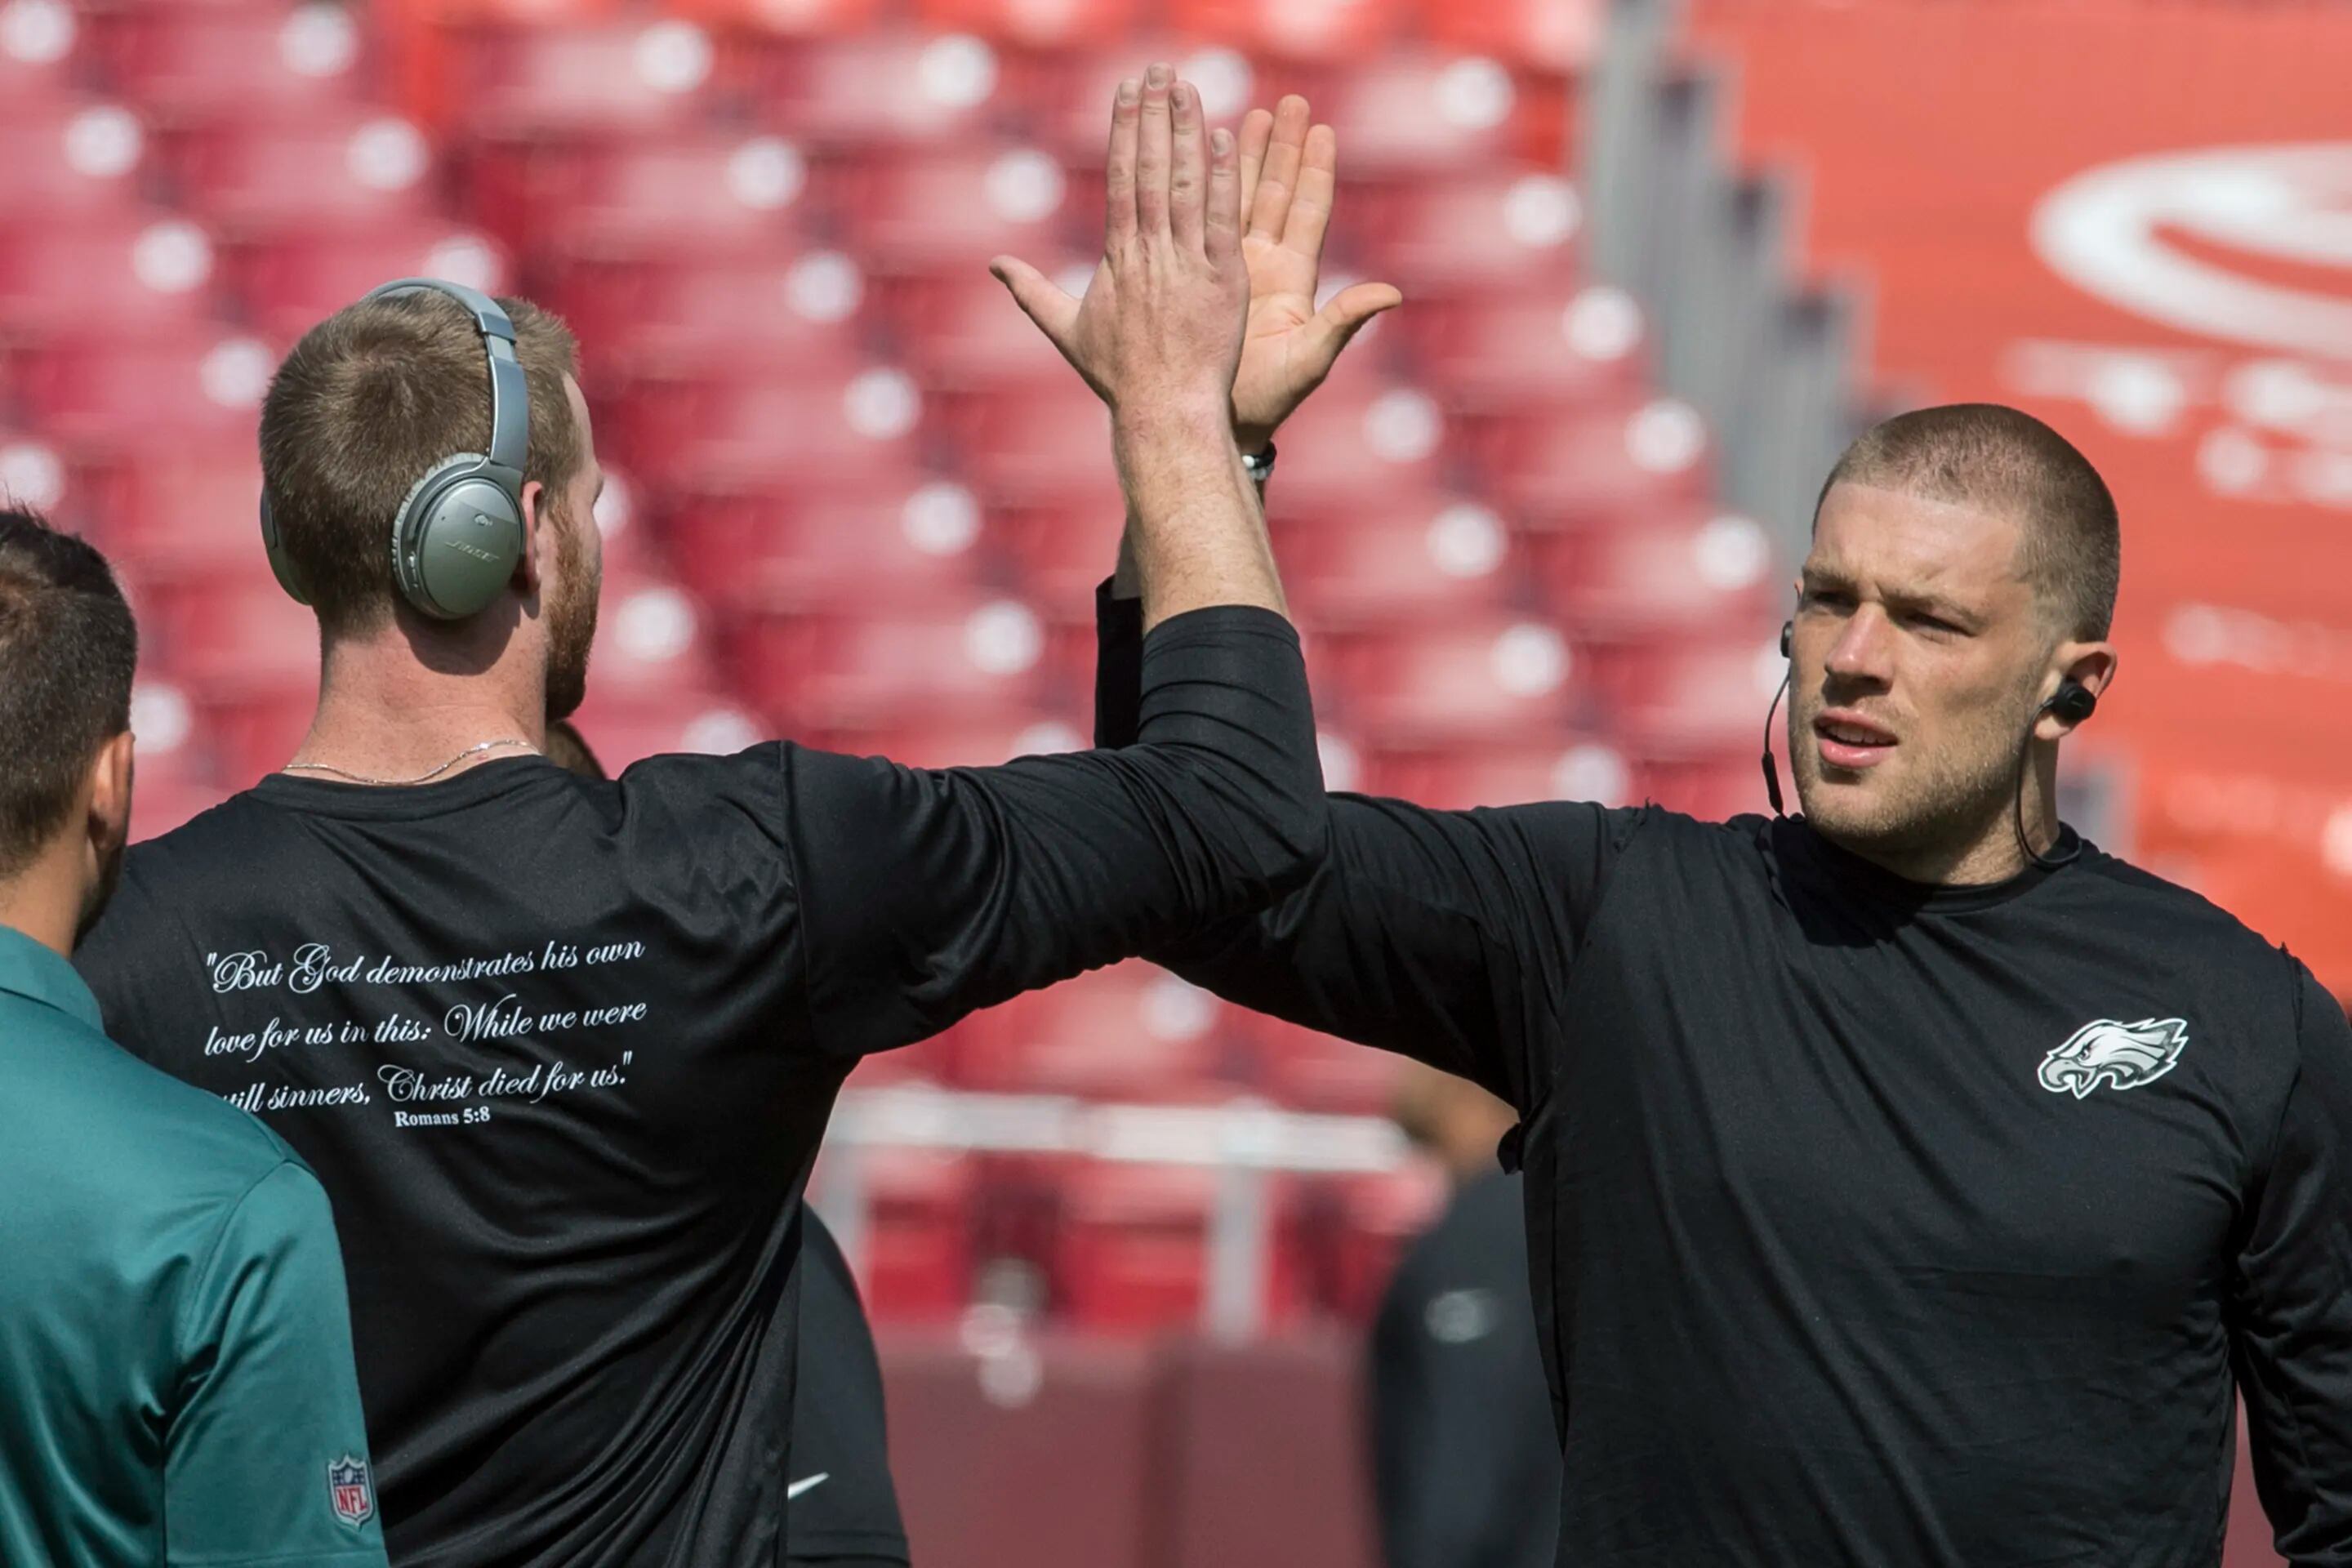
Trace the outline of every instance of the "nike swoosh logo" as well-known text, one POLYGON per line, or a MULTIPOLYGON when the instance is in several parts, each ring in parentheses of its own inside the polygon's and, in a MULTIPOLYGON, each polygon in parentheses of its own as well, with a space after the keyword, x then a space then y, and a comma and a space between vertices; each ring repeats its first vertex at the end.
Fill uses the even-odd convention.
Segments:
POLYGON ((786 1493, 788 1500, 798 1498, 829 1479, 829 1472, 821 1472, 791 1483, 786 1493))

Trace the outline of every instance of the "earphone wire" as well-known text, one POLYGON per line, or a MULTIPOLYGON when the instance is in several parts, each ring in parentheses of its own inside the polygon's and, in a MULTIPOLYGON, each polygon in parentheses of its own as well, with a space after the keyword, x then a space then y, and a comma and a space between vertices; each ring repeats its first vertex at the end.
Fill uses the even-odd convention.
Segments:
MULTIPOLYGON (((2073 847, 2061 856, 2046 856, 2034 849, 2025 829, 2022 809, 2022 796, 2028 765, 2032 755, 2032 723, 2030 723, 2020 745, 2013 798, 2015 828, 2020 847, 2033 866, 2044 871, 2053 871, 2069 864, 2080 856, 2083 846, 2079 837, 2073 847)), ((2034 715, 2037 723, 2041 713, 2050 710, 2047 704, 2034 715)), ((2059 837, 2063 837, 2062 824, 2059 837)))

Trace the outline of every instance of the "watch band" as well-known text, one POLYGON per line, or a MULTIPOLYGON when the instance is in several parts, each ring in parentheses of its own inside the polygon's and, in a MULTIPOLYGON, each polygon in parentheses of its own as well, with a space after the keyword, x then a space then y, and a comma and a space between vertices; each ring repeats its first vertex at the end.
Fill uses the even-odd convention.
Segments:
POLYGON ((1255 484, 1264 485, 1272 475, 1276 457, 1276 448, 1270 440, 1262 452, 1257 454, 1243 453, 1242 458, 1247 477, 1255 484))

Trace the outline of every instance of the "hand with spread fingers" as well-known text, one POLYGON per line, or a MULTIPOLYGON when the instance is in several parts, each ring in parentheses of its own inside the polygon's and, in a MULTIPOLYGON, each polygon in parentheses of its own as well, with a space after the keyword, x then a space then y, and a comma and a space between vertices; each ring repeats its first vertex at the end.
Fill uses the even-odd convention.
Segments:
POLYGON ((1388 283, 1362 282, 1342 290, 1319 310, 1314 305, 1321 257, 1336 188, 1337 136, 1330 125, 1311 123, 1307 100, 1290 94, 1272 110, 1254 110, 1244 119, 1239 140, 1242 208, 1245 216, 1241 249, 1248 269, 1250 298, 1242 356, 1233 393, 1236 438, 1243 452, 1262 452, 1281 422, 1326 379, 1342 349, 1371 318, 1402 303, 1402 294, 1388 283))
POLYGON ((1129 510, 1122 575, 1141 594, 1148 626, 1196 606, 1239 604, 1282 611, 1283 600, 1258 505, 1232 429, 1234 381, 1241 353, 1250 281, 1240 251, 1240 170, 1235 140, 1224 130, 1208 133, 1198 90, 1157 64, 1141 81, 1122 81, 1115 104, 1106 174, 1106 250, 1082 300, 1074 300, 1024 261, 1001 256, 991 266, 1022 307, 1112 409, 1114 455, 1129 510))
POLYGON ((1142 81, 1121 82, 1114 112, 1106 174, 1106 250, 1082 300, 1074 300, 1029 264, 1010 257, 996 258, 991 268, 1061 353, 1119 416, 1146 406, 1159 414, 1210 406, 1225 416, 1240 347, 1248 283, 1239 245, 1239 172, 1234 138, 1225 130, 1206 134, 1198 90, 1156 64, 1142 81))

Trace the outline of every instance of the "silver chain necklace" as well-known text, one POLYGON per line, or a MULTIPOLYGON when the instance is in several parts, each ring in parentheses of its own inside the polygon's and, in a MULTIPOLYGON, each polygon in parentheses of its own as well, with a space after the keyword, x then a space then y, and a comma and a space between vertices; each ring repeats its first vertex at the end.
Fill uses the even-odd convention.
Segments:
POLYGON ((324 763, 294 761, 283 765, 286 772, 309 771, 326 773, 359 784, 383 786, 405 786, 431 781, 469 758, 498 747, 521 747, 538 755, 538 749, 520 738, 505 738, 481 742, 463 751, 434 768, 412 778, 386 779, 362 774, 324 763))

